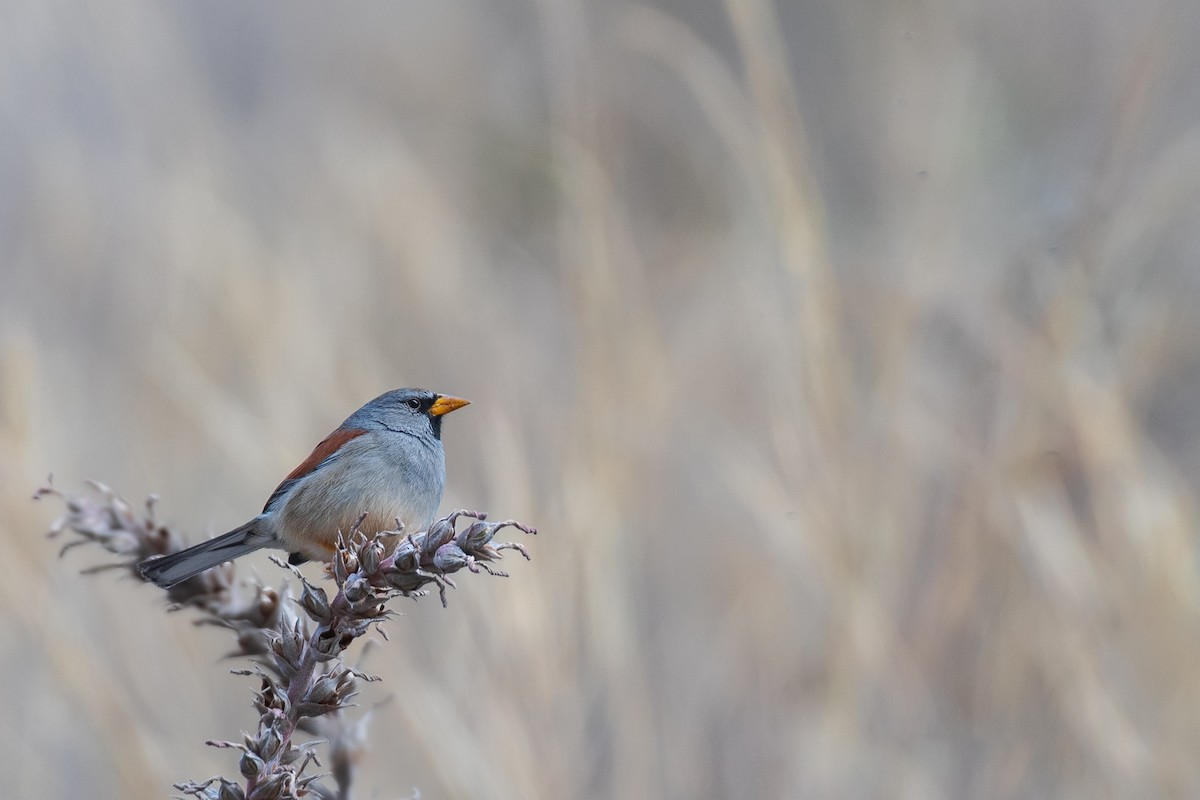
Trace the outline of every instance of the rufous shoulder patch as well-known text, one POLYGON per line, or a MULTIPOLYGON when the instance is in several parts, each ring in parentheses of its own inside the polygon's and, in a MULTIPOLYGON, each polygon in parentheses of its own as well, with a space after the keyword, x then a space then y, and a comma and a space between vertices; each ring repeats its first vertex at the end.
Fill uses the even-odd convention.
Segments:
POLYGON ((295 482, 313 472, 327 459, 335 454, 345 443, 366 433, 367 429, 355 428, 343 429, 339 428, 325 438, 317 445, 309 456, 290 473, 284 479, 274 491, 264 506, 264 513, 269 510, 273 503, 287 491, 295 482))
POLYGON ((365 429, 356 428, 344 429, 339 428, 324 439, 316 446, 310 455, 287 476, 284 480, 295 480, 303 477, 314 471, 324 461, 339 450, 345 443, 366 433, 365 429))

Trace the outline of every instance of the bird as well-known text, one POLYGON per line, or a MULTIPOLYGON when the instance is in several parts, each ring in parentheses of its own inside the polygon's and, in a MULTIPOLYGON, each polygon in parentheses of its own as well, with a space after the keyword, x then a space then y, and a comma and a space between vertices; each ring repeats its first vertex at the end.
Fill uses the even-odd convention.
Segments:
POLYGON ((338 535, 355 527, 367 535, 395 529, 397 519, 407 531, 423 531, 430 525, 441 501, 445 480, 445 464, 441 433, 443 416, 470 403, 466 399, 415 388, 401 388, 384 393, 362 406, 316 446, 308 457, 279 483, 259 515, 232 531, 174 553, 148 558, 137 563, 137 572, 143 579, 167 589, 213 567, 266 547, 287 550, 291 564, 332 559, 338 535))

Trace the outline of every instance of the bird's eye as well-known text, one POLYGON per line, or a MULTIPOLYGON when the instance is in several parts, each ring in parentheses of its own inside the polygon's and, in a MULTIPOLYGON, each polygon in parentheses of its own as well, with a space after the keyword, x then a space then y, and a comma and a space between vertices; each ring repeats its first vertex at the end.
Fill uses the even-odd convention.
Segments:
POLYGON ((405 401, 407 406, 414 410, 420 409, 421 405, 420 399, 416 398, 412 398, 405 401))

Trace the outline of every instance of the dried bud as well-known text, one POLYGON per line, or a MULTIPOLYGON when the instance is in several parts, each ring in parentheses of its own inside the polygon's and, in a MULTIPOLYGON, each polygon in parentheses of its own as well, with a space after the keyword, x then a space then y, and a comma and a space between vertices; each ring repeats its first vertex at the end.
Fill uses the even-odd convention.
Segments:
POLYGON ((383 547, 380 541, 376 539, 362 548, 359 552, 360 570, 368 576, 373 575, 378 571, 379 564, 383 557, 383 547))
POLYGON ((254 751, 261 757, 268 760, 274 757, 278 752, 283 743, 282 736, 274 726, 270 726, 261 731, 253 747, 254 751))
POLYGON ((255 787, 248 800, 277 800, 284 797, 284 791, 288 781, 291 777, 290 772, 277 772, 270 775, 255 787))
POLYGON ((445 573, 452 573, 467 565, 468 561, 466 553, 454 542, 449 542, 438 548, 433 558, 434 567, 439 571, 445 573))
POLYGON ((429 528, 424 537, 421 549, 423 558, 429 558, 436 552, 438 548, 450 541, 455 535, 453 516, 435 521, 429 528))
POLYGON ((241 757, 239 761, 239 768, 241 773, 244 777, 251 778, 261 774, 265 769, 265 761, 253 752, 247 751, 241 757))
POLYGON ((306 583, 304 589, 301 600, 301 604, 310 617, 321 623, 325 623, 332 619, 327 596, 323 589, 306 583))
POLYGON ((357 605, 370 595, 371 588, 367 580, 360 573, 356 573, 348 578, 343 588, 343 591, 347 601, 353 605, 357 605))
POLYGON ((218 800, 245 800, 244 792, 241 786, 229 782, 222 779, 219 783, 218 792, 217 796, 218 800))
POLYGON ((272 651, 275 655, 294 667, 299 663, 304 647, 304 642, 297 626, 282 625, 279 636, 272 641, 270 646, 272 651))
POLYGON ((326 704, 332 701, 336 696, 338 685, 338 681, 336 677, 330 674, 325 674, 315 681, 306 694, 304 698, 305 702, 317 704, 326 704))
POLYGON ((393 570, 406 573, 414 571, 419 565, 419 550, 414 538, 409 536, 397 546, 392 558, 393 564, 393 570))
POLYGON ((461 549, 467 552, 472 552, 488 542, 493 537, 499 526, 479 521, 472 524, 459 533, 456 538, 456 542, 461 549))
POLYGON ((428 583, 434 580, 431 575, 413 570, 408 572, 392 571, 385 576, 389 586, 404 594, 410 595, 428 583))

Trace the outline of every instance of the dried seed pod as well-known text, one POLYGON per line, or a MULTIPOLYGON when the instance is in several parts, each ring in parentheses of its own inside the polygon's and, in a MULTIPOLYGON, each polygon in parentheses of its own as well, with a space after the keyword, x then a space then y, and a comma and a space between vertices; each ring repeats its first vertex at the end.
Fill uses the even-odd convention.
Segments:
POLYGON ((287 702, 286 693, 281 691, 273 679, 270 676, 263 674, 261 686, 256 698, 256 705, 259 711, 264 714, 271 711, 282 712, 286 710, 287 702))

